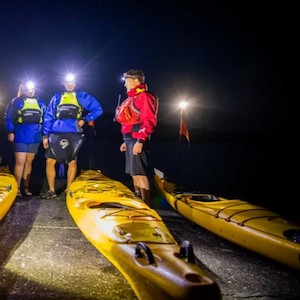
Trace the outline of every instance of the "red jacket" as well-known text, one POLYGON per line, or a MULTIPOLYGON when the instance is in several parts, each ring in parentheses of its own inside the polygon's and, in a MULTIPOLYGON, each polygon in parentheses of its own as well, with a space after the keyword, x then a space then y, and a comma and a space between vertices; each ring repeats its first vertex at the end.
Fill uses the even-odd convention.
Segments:
POLYGON ((147 86, 144 84, 140 84, 133 89, 127 92, 128 97, 116 110, 116 119, 121 125, 121 131, 124 136, 131 134, 131 137, 138 140, 140 142, 145 142, 154 130, 157 124, 158 102, 158 98, 153 94, 147 91, 147 86))

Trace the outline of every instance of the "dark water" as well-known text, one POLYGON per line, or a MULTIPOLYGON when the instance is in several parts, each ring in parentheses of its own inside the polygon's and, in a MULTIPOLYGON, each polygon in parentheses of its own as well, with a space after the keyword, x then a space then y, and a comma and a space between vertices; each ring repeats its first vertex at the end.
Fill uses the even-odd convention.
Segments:
MULTIPOLYGON (((289 166, 290 168, 289 158, 286 154, 285 146, 274 141, 261 141, 201 142, 187 144, 184 140, 180 145, 178 141, 152 141, 150 148, 150 177, 152 176, 154 167, 164 172, 165 176, 170 180, 195 189, 227 198, 237 198, 268 207, 297 221, 296 211, 297 198, 291 196, 291 184, 289 166)), ((99 169, 107 176, 125 182, 131 182, 130 177, 124 173, 124 155, 118 150, 122 140, 110 140, 98 138, 87 139, 78 156, 78 169, 99 169)), ((44 150, 40 146, 40 150, 34 162, 32 175, 33 181, 37 182, 45 177, 45 167, 44 150)), ((1 153, 4 162, 8 162, 13 169, 13 156, 10 143, 4 141, 1 146, 1 153)))

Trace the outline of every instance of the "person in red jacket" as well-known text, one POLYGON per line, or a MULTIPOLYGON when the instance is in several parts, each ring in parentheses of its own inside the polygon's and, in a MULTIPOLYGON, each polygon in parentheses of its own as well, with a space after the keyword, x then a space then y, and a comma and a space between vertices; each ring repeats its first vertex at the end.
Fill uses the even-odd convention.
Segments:
POLYGON ((159 103, 156 95, 149 91, 145 82, 145 75, 141 70, 135 69, 131 69, 124 73, 123 76, 125 82, 124 85, 126 89, 128 97, 116 109, 116 121, 121 124, 121 131, 123 138, 123 142, 120 147, 120 151, 125 153, 125 173, 130 174, 133 180, 133 183, 136 195, 142 198, 146 204, 150 204, 150 186, 148 176, 148 145, 150 138, 156 127, 157 123, 157 116, 159 103))

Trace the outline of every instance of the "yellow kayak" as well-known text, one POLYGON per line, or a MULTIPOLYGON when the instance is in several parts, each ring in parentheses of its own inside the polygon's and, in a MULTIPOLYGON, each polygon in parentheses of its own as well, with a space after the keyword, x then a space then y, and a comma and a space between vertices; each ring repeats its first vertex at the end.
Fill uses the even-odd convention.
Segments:
POLYGON ((132 191, 120 182, 110 179, 99 171, 87 170, 81 173, 74 181, 68 190, 66 199, 69 212, 76 224, 85 236, 120 272, 129 283, 137 296, 140 300, 203 299, 221 299, 220 289, 216 282, 203 270, 195 263, 192 245, 187 241, 183 241, 181 245, 177 243, 158 214, 140 199, 136 197, 132 191))
POLYGON ((17 194, 18 187, 15 178, 11 173, 10 175, 8 168, 1 166, 0 169, 0 220, 4 219, 3 218, 9 210, 13 203, 16 198, 17 194))
POLYGON ((276 261, 294 269, 300 270, 300 226, 278 214, 266 208, 251 204, 245 201, 233 199, 231 200, 209 194, 203 194, 198 192, 186 191, 177 188, 176 184, 167 181, 164 177, 163 172, 155 169, 154 181, 157 188, 163 195, 172 208, 188 219, 217 235, 239 245, 276 261))

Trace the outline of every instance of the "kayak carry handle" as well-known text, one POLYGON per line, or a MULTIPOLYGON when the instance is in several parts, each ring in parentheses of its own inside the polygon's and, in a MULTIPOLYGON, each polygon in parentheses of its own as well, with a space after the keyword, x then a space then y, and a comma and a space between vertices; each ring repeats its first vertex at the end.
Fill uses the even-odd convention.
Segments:
POLYGON ((151 250, 146 244, 147 243, 142 242, 138 242, 136 247, 135 256, 135 257, 140 258, 144 257, 141 251, 142 250, 144 250, 146 254, 148 259, 148 263, 150 264, 154 264, 155 262, 155 260, 151 250))
POLYGON ((187 261, 194 264, 195 262, 195 260, 193 248, 190 242, 186 240, 182 242, 180 246, 180 250, 179 257, 182 258, 186 258, 187 256, 187 261))

